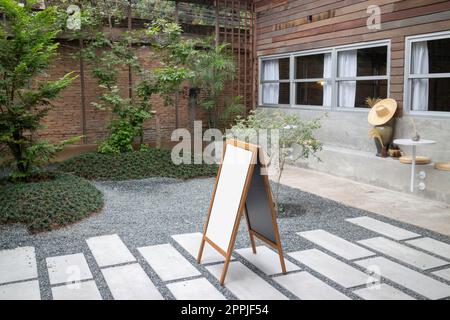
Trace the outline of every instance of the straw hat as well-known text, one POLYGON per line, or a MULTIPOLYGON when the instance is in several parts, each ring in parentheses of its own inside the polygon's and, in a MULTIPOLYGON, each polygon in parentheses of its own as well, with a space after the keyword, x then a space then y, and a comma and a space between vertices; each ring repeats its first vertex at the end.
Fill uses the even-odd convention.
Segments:
POLYGON ((397 108, 397 104, 395 100, 390 98, 388 98, 380 101, 373 106, 368 115, 368 121, 370 124, 375 126, 384 124, 390 120, 395 114, 397 108))

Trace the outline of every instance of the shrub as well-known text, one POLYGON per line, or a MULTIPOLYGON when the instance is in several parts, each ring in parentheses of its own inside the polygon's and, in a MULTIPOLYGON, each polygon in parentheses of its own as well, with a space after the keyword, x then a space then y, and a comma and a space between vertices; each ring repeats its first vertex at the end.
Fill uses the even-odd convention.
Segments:
POLYGON ((0 0, 0 9, 8 19, 8 23, 0 24, 0 144, 8 147, 16 169, 12 173, 13 178, 26 178, 33 174, 33 168, 44 164, 67 144, 74 142, 78 138, 70 139, 58 144, 36 140, 34 133, 42 127, 41 121, 52 107, 51 100, 57 97, 61 91, 69 86, 75 77, 70 73, 55 81, 50 81, 37 78, 43 75, 56 55, 58 44, 55 39, 61 31, 61 20, 55 7, 50 7, 37 13, 32 10, 32 2, 22 7, 17 1, 7 0, 0 0))
POLYGON ((268 138, 266 151, 270 158, 270 162, 278 171, 276 180, 277 184, 277 188, 274 193, 275 197, 275 202, 278 206, 279 187, 281 178, 286 160, 295 161, 301 159, 306 159, 313 156, 320 160, 316 155, 322 148, 322 144, 316 137, 316 131, 321 127, 320 118, 311 120, 310 121, 301 119, 298 115, 291 113, 279 112, 275 112, 264 110, 257 110, 251 112, 247 118, 238 118, 235 125, 230 129, 229 138, 236 138, 247 141, 252 141, 258 138, 259 130, 267 130, 268 138), (272 130, 278 131, 278 141, 272 141, 270 134, 272 130), (271 154, 272 150, 276 154, 271 154))
POLYGON ((186 164, 176 165, 171 161, 171 150, 153 149, 118 154, 110 154, 88 153, 69 159, 59 165, 58 171, 71 173, 78 176, 93 180, 117 180, 138 179, 158 176, 159 177, 168 177, 186 179, 197 177, 214 176, 217 170, 217 165, 199 164, 186 164))
POLYGON ((103 206, 103 197, 100 191, 95 188, 90 182, 84 179, 67 174, 55 173, 47 173, 45 174, 40 174, 38 182, 25 183, 11 183, 6 180, 0 181, 0 223, 23 223, 33 232, 50 230, 59 227, 78 221, 91 214, 100 210, 103 206))

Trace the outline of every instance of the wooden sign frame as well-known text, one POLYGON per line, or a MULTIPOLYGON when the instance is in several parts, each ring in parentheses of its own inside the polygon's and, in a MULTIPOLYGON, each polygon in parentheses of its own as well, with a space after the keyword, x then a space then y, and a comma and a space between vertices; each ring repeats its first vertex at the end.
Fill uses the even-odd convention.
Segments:
POLYGON ((267 175, 262 175, 265 190, 267 195, 267 199, 270 210, 273 227, 274 228, 275 242, 269 239, 256 231, 252 229, 246 205, 247 196, 254 172, 255 167, 258 162, 262 168, 266 167, 266 163, 261 163, 262 151, 259 146, 236 140, 227 140, 223 148, 222 161, 219 167, 214 187, 206 221, 203 231, 203 234, 197 259, 197 263, 201 263, 202 256, 206 242, 222 255, 225 257, 224 267, 220 279, 220 284, 224 286, 224 283, 234 246, 242 215, 245 215, 247 223, 252 252, 256 254, 256 250, 255 237, 261 240, 277 250, 279 256, 282 272, 286 274, 286 268, 276 217, 277 215, 268 177, 267 175), (226 249, 222 248, 213 241, 207 236, 207 232, 213 206, 216 195, 217 188, 221 175, 223 162, 228 144, 252 152, 252 158, 247 173, 244 186, 240 200, 229 243, 226 249))

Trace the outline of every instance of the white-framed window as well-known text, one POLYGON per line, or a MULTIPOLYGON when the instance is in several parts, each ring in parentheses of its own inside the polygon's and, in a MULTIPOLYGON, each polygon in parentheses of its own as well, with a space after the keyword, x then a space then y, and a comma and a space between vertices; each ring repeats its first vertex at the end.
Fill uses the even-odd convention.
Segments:
POLYGON ((366 103, 367 98, 388 98, 389 74, 389 45, 384 45, 355 47, 342 49, 337 49, 337 74, 336 78, 337 86, 337 107, 342 108, 370 108, 366 103))
POLYGON ((405 45, 405 69, 404 92, 404 108, 406 113, 429 115, 443 115, 450 116, 450 31, 437 33, 407 37, 405 45))
POLYGON ((324 51, 324 52, 309 54, 300 54, 294 56, 294 91, 295 89, 294 96, 295 98, 294 105, 307 106, 315 106, 332 107, 332 51, 324 51))
POLYGON ((330 48, 291 53, 284 56, 260 57, 260 97, 259 104, 263 106, 288 105, 292 107, 316 108, 343 110, 362 110, 369 109, 365 102, 367 98, 385 98, 389 96, 390 50, 390 40, 382 40, 373 42, 356 44, 330 48), (266 69, 270 69, 272 64, 284 59, 284 65, 290 68, 283 74, 290 75, 288 79, 277 78, 276 82, 269 77, 266 69), (282 80, 284 84, 284 103, 276 103, 277 99, 276 92, 283 92, 277 85, 281 85, 282 80), (285 91, 290 90, 289 96, 285 91))
POLYGON ((261 103, 267 105, 291 105, 290 96, 290 57, 281 57, 279 58, 275 58, 264 60, 261 64, 260 72, 261 76, 260 80, 261 86, 261 103))

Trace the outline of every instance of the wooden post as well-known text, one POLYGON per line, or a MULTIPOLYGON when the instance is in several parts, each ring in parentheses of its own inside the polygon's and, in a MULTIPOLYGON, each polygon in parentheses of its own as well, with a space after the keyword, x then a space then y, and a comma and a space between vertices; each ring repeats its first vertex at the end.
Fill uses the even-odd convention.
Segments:
POLYGON ((156 148, 161 148, 161 128, 160 119, 158 113, 154 110, 153 109, 150 113, 155 119, 155 144, 156 148))
MULTIPOLYGON (((188 104, 189 108, 189 124, 191 131, 192 136, 194 133, 194 122, 196 119, 196 112, 198 93, 198 89, 196 88, 190 88, 189 91, 189 100, 188 104)), ((195 136, 191 141, 192 145, 192 149, 194 146, 195 136)))
POLYGON ((175 3, 175 22, 178 23, 179 23, 179 2, 176 0, 175 3))
MULTIPOLYGON (((231 26, 231 50, 234 62, 236 63, 235 43, 235 0, 231 0, 231 26)), ((237 85, 236 85, 235 81, 232 81, 232 96, 235 96, 236 94, 236 89, 237 85)))
POLYGON ((87 139, 86 116, 86 95, 85 93, 86 89, 85 82, 84 61, 82 54, 82 52, 84 48, 84 42, 82 36, 80 35, 79 43, 80 55, 79 66, 80 64, 80 80, 81 102, 81 111, 82 115, 81 124, 83 139, 82 137, 83 144, 87 144, 88 140, 87 139))
POLYGON ((248 4, 246 3, 245 9, 244 30, 244 86, 243 90, 245 110, 247 113, 248 103, 248 99, 247 95, 248 87, 247 62, 248 48, 248 4))
MULTIPOLYGON (((174 104, 175 102, 175 129, 178 129, 180 125, 179 122, 179 94, 178 88, 177 90, 174 95, 175 95, 174 104)), ((177 1, 175 1, 175 21, 178 25, 179 23, 179 2, 177 1)))
POLYGON ((257 83, 257 78, 259 77, 258 70, 258 64, 256 53, 256 27, 257 29, 256 20, 255 7, 254 0, 251 5, 251 27, 252 33, 251 31, 252 49, 251 55, 252 59, 252 89, 253 87, 252 94, 252 109, 256 109, 258 102, 258 97, 257 92, 259 89, 257 83))
POLYGON ((238 78, 237 85, 237 95, 240 96, 241 94, 241 89, 240 91, 241 85, 241 79, 242 81, 241 74, 241 0, 238 0, 237 16, 238 24, 238 37, 237 42, 238 40, 237 51, 237 80, 238 78))
MULTIPOLYGON (((128 88, 129 86, 128 94, 130 99, 132 99, 133 94, 132 85, 133 87, 132 73, 132 69, 131 64, 128 69, 128 88)), ((128 31, 131 32, 132 28, 132 5, 131 0, 128 0, 128 8, 127 12, 128 22, 128 31)), ((132 43, 130 43, 130 48, 132 47, 132 43)))
POLYGON ((156 148, 160 149, 161 147, 161 139, 162 141, 161 134, 161 127, 160 118, 158 114, 156 113, 155 117, 156 127, 156 148))
POLYGON ((219 45, 220 41, 220 30, 219 11, 219 1, 221 0, 215 0, 215 43, 216 49, 219 45))

